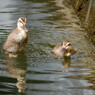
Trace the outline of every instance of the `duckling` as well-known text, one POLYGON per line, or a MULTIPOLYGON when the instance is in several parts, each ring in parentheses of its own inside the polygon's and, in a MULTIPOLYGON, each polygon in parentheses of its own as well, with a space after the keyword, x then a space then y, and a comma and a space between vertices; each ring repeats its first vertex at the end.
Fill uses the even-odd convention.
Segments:
POLYGON ((13 54, 15 56, 16 55, 20 52, 24 52, 26 48, 26 45, 28 41, 28 35, 27 34, 28 30, 26 28, 26 18, 24 17, 20 17, 18 20, 17 24, 17 28, 16 28, 8 35, 7 39, 4 44, 3 47, 3 51, 4 49, 6 53, 11 57, 13 54))
POLYGON ((55 55, 62 57, 69 57, 74 54, 76 53, 76 49, 74 47, 71 43, 70 41, 65 41, 61 43, 57 45, 56 45, 52 51, 55 55))

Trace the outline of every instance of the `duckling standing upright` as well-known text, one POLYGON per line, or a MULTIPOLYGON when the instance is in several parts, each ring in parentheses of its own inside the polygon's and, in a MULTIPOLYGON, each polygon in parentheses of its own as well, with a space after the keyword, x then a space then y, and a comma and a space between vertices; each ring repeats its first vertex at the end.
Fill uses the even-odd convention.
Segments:
POLYGON ((26 47, 26 45, 28 41, 28 35, 27 34, 28 30, 26 28, 26 18, 24 17, 20 17, 18 20, 17 24, 17 28, 16 28, 8 35, 7 39, 4 44, 3 47, 4 51, 5 50, 8 55, 9 53, 10 58, 11 56, 15 56, 20 52, 24 52, 26 47))
POLYGON ((70 41, 64 41, 64 42, 57 45, 56 45, 52 51, 55 55, 62 57, 69 57, 77 52, 76 51, 76 50, 73 46, 70 41))

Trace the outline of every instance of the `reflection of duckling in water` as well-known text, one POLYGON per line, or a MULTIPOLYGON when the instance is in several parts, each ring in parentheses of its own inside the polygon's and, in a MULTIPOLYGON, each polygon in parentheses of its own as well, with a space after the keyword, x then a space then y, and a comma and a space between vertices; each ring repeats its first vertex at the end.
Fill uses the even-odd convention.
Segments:
POLYGON ((70 41, 64 41, 64 42, 57 45, 56 45, 52 51, 55 55, 62 57, 66 57, 70 58, 70 56, 76 53, 76 50, 73 46, 70 41))
POLYGON ((26 26, 26 18, 25 17, 21 17, 20 19, 19 17, 17 24, 17 28, 12 31, 8 36, 6 41, 5 42, 3 46, 3 49, 7 52, 5 53, 9 54, 9 57, 16 57, 19 52, 24 52, 26 47, 26 45, 28 41, 28 34, 27 36, 28 29, 27 31, 25 24, 26 26))
POLYGON ((26 85, 26 78, 21 76, 20 75, 17 79, 18 81, 16 85, 18 89, 18 92, 23 93, 24 93, 27 86, 26 85))
POLYGON ((61 61, 63 67, 65 68, 69 68, 71 63, 71 59, 67 57, 64 57, 64 60, 61 61))
POLYGON ((26 57, 24 55, 20 56, 21 55, 17 56, 19 57, 13 58, 14 57, 10 58, 7 56, 5 57, 7 57, 5 61, 7 69, 7 74, 13 78, 16 78, 17 80, 16 87, 17 85, 18 91, 18 92, 23 93, 24 93, 27 86, 26 81, 26 76, 27 68, 26 57))

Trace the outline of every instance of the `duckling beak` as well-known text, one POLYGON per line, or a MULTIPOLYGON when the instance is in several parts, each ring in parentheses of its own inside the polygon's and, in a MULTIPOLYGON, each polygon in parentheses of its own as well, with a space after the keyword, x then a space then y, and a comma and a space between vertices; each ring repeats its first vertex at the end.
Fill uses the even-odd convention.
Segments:
POLYGON ((64 55, 66 51, 66 50, 65 46, 63 49, 62 47, 61 54, 63 54, 64 55))

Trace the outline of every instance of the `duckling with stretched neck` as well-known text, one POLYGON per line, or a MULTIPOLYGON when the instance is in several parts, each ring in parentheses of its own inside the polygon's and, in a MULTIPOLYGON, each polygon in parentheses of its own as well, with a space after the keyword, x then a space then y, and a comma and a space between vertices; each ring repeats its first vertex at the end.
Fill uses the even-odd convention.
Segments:
POLYGON ((76 53, 76 49, 74 47, 71 43, 70 41, 64 41, 64 42, 57 45, 56 45, 52 51, 54 54, 60 57, 64 57, 71 58, 69 57, 76 53))
POLYGON ((7 39, 4 44, 3 47, 3 48, 8 55, 10 56, 8 57, 16 57, 18 53, 23 52, 25 51, 27 42, 28 42, 28 35, 27 34, 28 30, 26 28, 26 18, 24 17, 20 17, 18 20, 17 24, 17 28, 16 28, 8 35, 7 39))

